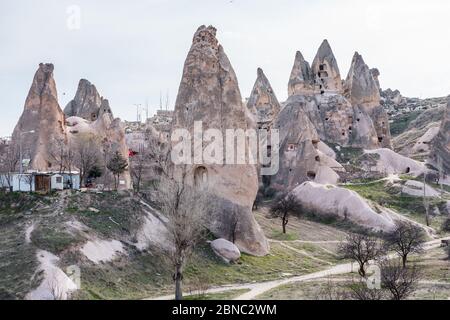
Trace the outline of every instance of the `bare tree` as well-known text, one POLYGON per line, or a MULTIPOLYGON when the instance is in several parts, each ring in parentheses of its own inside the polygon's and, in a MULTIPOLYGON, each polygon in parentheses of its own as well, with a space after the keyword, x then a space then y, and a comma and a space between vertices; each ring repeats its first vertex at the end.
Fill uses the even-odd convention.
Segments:
POLYGON ((366 282, 367 281, 362 280, 357 282, 353 282, 350 286, 350 295, 351 299, 356 300, 368 301, 371 300, 384 300, 386 299, 386 295, 385 291, 380 289, 374 288, 369 288, 366 282))
POLYGON ((147 150, 146 146, 142 144, 139 148, 139 151, 131 156, 130 165, 130 172, 133 179, 133 185, 135 189, 138 194, 140 192, 141 184, 143 176, 146 163, 148 159, 147 150))
POLYGON ((359 265, 359 269, 358 272, 361 277, 366 277, 366 272, 365 267, 370 261, 381 257, 384 252, 383 247, 379 240, 373 237, 361 234, 350 234, 343 243, 339 246, 338 251, 339 255, 344 259, 348 258, 349 259, 356 260, 359 265))
POLYGON ((316 295, 315 293, 315 299, 318 300, 334 301, 337 300, 348 300, 349 296, 348 292, 338 287, 333 279, 329 278, 328 278, 326 283, 322 286, 318 285, 320 289, 316 295))
POLYGON ((174 269, 173 279, 175 284, 175 299, 180 300, 183 298, 182 285, 184 269, 196 246, 201 239, 205 228, 204 211, 204 202, 200 194, 186 184, 185 180, 186 174, 184 169, 181 180, 169 179, 165 179, 161 189, 163 193, 161 197, 161 210, 167 219, 168 241, 173 250, 164 251, 174 269))
POLYGON ((57 139, 52 143, 49 151, 49 155, 52 160, 52 161, 57 163, 59 168, 59 173, 62 173, 66 169, 65 167, 67 163, 66 159, 68 151, 68 146, 66 140, 61 138, 62 139, 57 139))
POLYGON ((406 267, 408 255, 414 253, 419 253, 423 252, 423 245, 426 240, 426 235, 422 228, 409 222, 399 222, 394 230, 388 233, 385 238, 385 245, 387 250, 392 250, 396 252, 402 259, 403 267, 406 267))
POLYGON ((252 210, 258 210, 260 204, 262 203, 263 199, 263 194, 261 190, 259 190, 254 201, 253 205, 252 210))
POLYGON ((14 145, 10 144, 10 145, 4 147, 0 156, 0 173, 3 177, 9 188, 11 189, 13 185, 13 173, 17 170, 20 160, 19 150, 14 145))
POLYGON ((228 223, 229 227, 229 238, 232 243, 235 243, 237 235, 239 220, 239 212, 238 208, 234 206, 228 218, 229 219, 228 223))
POLYGON ((286 234, 286 227, 289 221, 289 216, 291 213, 295 213, 299 215, 301 212, 301 204, 294 194, 290 193, 284 193, 277 198, 270 208, 270 212, 272 216, 280 218, 282 222, 283 233, 286 234))
POLYGON ((87 135, 82 137, 73 145, 72 150, 74 155, 73 160, 74 165, 79 169, 80 173, 80 178, 81 184, 85 185, 88 174, 91 169, 98 164, 99 160, 99 146, 96 140, 91 135, 87 135))
POLYGON ((29 186, 29 193, 31 193, 33 192, 33 188, 34 176, 33 174, 23 174, 19 176, 19 180, 22 181, 29 186))
POLYGON ((381 281, 383 289, 388 290, 391 296, 391 300, 404 300, 416 290, 419 281, 421 277, 421 275, 417 267, 415 266, 405 268, 399 261, 393 260, 386 260, 381 263, 381 281))

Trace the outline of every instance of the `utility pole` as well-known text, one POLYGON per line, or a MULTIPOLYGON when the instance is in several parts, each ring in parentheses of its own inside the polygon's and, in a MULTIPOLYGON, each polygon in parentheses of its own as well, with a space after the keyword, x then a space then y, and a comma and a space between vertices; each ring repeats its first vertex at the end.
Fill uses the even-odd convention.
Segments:
POLYGON ((167 90, 166 97, 166 103, 165 101, 166 105, 165 106, 167 112, 169 104, 169 90, 167 90))
POLYGON ((137 114, 136 112, 137 118, 136 117, 137 121, 138 123, 140 121, 139 117, 140 119, 139 114, 139 109, 141 105, 142 104, 133 104, 136 106, 137 114))
POLYGON ((426 224, 429 228, 430 224, 429 209, 429 205, 428 200, 426 194, 426 178, 427 174, 425 170, 424 172, 423 183, 424 194, 423 199, 423 203, 425 208, 426 218, 426 224))

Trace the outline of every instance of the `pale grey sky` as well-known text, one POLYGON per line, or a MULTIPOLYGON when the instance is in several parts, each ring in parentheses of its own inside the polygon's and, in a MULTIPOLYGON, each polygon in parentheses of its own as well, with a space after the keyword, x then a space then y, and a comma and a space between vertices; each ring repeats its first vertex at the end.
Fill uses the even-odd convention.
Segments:
POLYGON ((190 46, 193 34, 199 25, 214 25, 218 30, 218 37, 230 59, 237 74, 243 98, 249 95, 255 80, 257 67, 263 68, 280 101, 286 98, 287 84, 296 50, 301 51, 311 63, 319 45, 324 38, 328 39, 338 60, 342 78, 346 76, 354 51, 358 51, 370 67, 378 67, 381 73, 380 81, 383 88, 398 88, 404 95, 419 97, 445 96, 450 93, 450 23, 450 1, 444 0, 313 0, 168 0, 99 1, 81 0, 0 1, 0 136, 10 135, 21 113, 34 74, 40 62, 55 63, 55 75, 61 108, 73 98, 80 78, 86 78, 96 85, 101 95, 109 99, 115 115, 128 120, 136 119, 134 103, 144 104, 148 100, 152 113, 159 107, 160 92, 169 91, 171 107, 175 101, 184 61, 190 46), (80 30, 70 30, 67 26, 69 15, 66 10, 74 5, 81 9, 80 30))

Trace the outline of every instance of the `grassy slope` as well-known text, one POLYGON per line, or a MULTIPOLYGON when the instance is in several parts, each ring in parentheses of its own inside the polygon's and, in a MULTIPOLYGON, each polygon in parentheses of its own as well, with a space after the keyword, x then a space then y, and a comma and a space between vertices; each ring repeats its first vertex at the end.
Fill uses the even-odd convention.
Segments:
MULTIPOLYGON (((147 252, 140 253, 127 243, 132 243, 141 220, 143 213, 137 201, 126 194, 122 195, 113 193, 95 194, 74 193, 68 195, 64 214, 55 214, 54 210, 58 198, 54 199, 36 195, 28 196, 28 202, 23 201, 23 205, 14 205, 18 203, 22 203, 21 199, 8 198, 0 219, 8 219, 14 227, 8 226, 9 236, 5 231, 0 239, 1 247, 12 249, 7 252, 3 248, 1 261, 2 287, 8 288, 20 297, 31 289, 30 279, 37 266, 35 255, 37 249, 47 250, 61 257, 60 268, 75 264, 81 267, 82 288, 73 298, 78 299, 136 299, 165 294, 172 292, 171 270, 160 256, 147 252), (112 238, 122 240, 128 251, 128 255, 112 262, 95 265, 82 256, 76 249, 86 241, 87 235, 81 232, 75 232, 66 226, 67 221, 78 220, 90 228, 89 234, 106 239, 112 238), (20 212, 31 210, 36 203, 44 203, 49 207, 43 211, 36 211, 28 216, 27 225, 33 221, 37 224, 31 236, 32 243, 26 246, 24 242, 26 225, 20 221, 25 217, 20 212), (20 277, 27 285, 16 282, 20 277), (94 207, 99 213, 89 209, 94 207), (18 267, 22 271, 17 273, 18 267), (10 208, 17 207, 16 211, 10 208)), ((196 250, 185 272, 185 291, 198 290, 199 286, 208 287, 233 283, 244 283, 277 279, 292 275, 300 275, 323 269, 329 265, 298 253, 277 243, 271 243, 271 254, 265 257, 255 257, 243 254, 239 263, 234 265, 225 264, 214 255, 207 243, 196 250)), ((293 233, 303 234, 306 229, 311 236, 311 222, 296 222, 292 220, 293 233)), ((258 219, 267 221, 273 230, 280 228, 277 222, 260 214, 258 219)), ((325 228, 324 234, 334 235, 333 229, 325 228)), ((321 249, 317 248, 318 256, 323 256, 321 249)), ((314 256, 314 250, 308 250, 314 256)), ((3 295, 10 294, 3 291, 3 295)))
MULTIPOLYGON (((366 199, 370 200, 374 203, 394 210, 420 223, 425 224, 425 215, 426 213, 422 197, 414 197, 402 194, 400 188, 392 186, 383 181, 382 182, 378 182, 361 185, 346 185, 345 187, 356 192, 366 199)), ((439 232, 445 217, 443 216, 432 217, 431 226, 439 232)), ((430 208, 437 206, 439 207, 443 205, 443 201, 439 199, 430 199, 430 208)))

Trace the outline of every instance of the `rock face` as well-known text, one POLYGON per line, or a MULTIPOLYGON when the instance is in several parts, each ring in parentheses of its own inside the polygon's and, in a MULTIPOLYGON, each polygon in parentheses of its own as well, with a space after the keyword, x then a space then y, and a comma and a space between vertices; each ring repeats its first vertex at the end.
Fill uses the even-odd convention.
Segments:
POLYGON ((291 73, 288 85, 288 96, 297 95, 309 95, 314 94, 314 88, 315 90, 314 81, 314 77, 310 66, 308 62, 304 58, 300 51, 297 50, 294 63, 291 73))
POLYGON ((313 62, 311 67, 314 77, 315 81, 315 85, 318 85, 321 92, 330 92, 341 93, 343 88, 342 87, 342 82, 337 62, 332 50, 327 40, 324 40, 319 49, 313 62))
MULTIPOLYGON (((93 84, 86 80, 80 80, 80 84, 76 95, 72 102, 78 102, 73 105, 86 107, 76 110, 94 110, 96 115, 93 121, 79 116, 72 116, 67 118, 66 122, 68 133, 68 140, 70 144, 75 145, 82 143, 87 139, 94 139, 98 146, 98 158, 105 162, 108 157, 118 151, 125 159, 129 159, 129 149, 126 142, 125 135, 125 126, 119 118, 114 119, 112 111, 108 100, 103 98, 96 100, 99 95, 93 84), (83 96, 80 92, 90 93, 80 100, 83 96), (96 101, 97 105, 89 104, 89 101, 96 101), (82 85, 82 83, 89 84, 88 86, 82 85)), ((121 183, 118 189, 130 189, 132 185, 130 173, 128 169, 120 176, 121 183)), ((81 114, 89 115, 89 112, 81 112, 81 114)))
POLYGON ((211 242, 211 247, 216 254, 220 257, 226 262, 228 263, 233 262, 233 263, 239 260, 241 256, 241 254, 239 248, 231 242, 227 240, 223 239, 217 239, 211 242))
POLYGON ((373 76, 373 74, 365 63, 361 55, 357 51, 354 55, 350 69, 345 82, 345 96, 349 99, 352 104, 370 107, 380 106, 380 93, 379 86, 373 76))
POLYGON ((352 106, 349 101, 341 95, 331 94, 333 95, 324 95, 319 94, 311 96, 302 96, 300 95, 292 96, 287 100, 286 105, 293 104, 297 104, 301 106, 316 129, 320 139, 325 142, 336 143, 342 146, 348 146, 366 148, 371 149, 379 147, 376 131, 369 115, 361 108, 357 106, 352 106))
MULTIPOLYGON (((186 129, 193 134, 194 122, 203 121, 203 132, 211 128, 219 130, 225 138, 225 129, 248 129, 247 116, 248 112, 243 104, 235 73, 222 47, 216 38, 216 30, 213 26, 206 27, 201 25, 195 33, 192 45, 185 62, 183 74, 178 93, 172 125, 172 132, 177 129, 186 129)), ((216 206, 212 211, 209 228, 217 237, 230 239, 230 223, 233 213, 237 215, 236 239, 235 243, 241 251, 256 255, 264 255, 268 253, 268 243, 261 229, 252 215, 252 207, 258 188, 258 177, 255 165, 245 164, 223 164, 207 163, 199 165, 174 165, 174 176, 180 178, 182 168, 186 168, 186 182, 204 192, 210 194, 216 206)), ((204 144, 202 150, 206 149, 204 144)))
POLYGON ((262 69, 258 67, 257 74, 257 79, 254 85, 252 92, 248 101, 247 106, 248 110, 252 113, 256 120, 258 128, 262 128, 269 129, 280 110, 280 105, 272 88, 269 82, 262 69))
POLYGON ((66 141, 65 117, 58 103, 56 85, 53 76, 54 66, 51 64, 43 64, 41 63, 35 75, 25 103, 24 110, 14 130, 12 138, 12 143, 17 145, 21 143, 23 152, 23 159, 31 159, 30 169, 45 171, 50 170, 57 165, 52 160, 50 147, 57 141, 66 141))
POLYGON ((389 149, 383 148, 385 149, 367 150, 364 152, 367 154, 373 154, 379 157, 375 166, 369 170, 373 171, 380 172, 388 174, 411 174, 415 176, 418 176, 424 172, 425 168, 424 164, 417 161, 401 155, 396 153, 389 149))
POLYGON ((377 137, 381 146, 391 148, 391 140, 388 115, 380 103, 381 99, 378 78, 379 72, 372 71, 369 68, 365 63, 361 55, 357 51, 353 58, 350 70, 346 79, 344 89, 344 94, 350 101, 353 106, 357 106, 365 111, 370 117, 373 122, 377 135, 377 137), (374 72, 378 76, 376 81, 373 76, 374 72))
POLYGON ((431 154, 431 158, 436 165, 441 166, 445 173, 450 173, 450 97, 447 104, 447 105, 438 135, 434 139, 432 152, 431 154))
POLYGON ((355 55, 346 85, 346 97, 344 91, 337 62, 328 41, 324 40, 318 51, 311 68, 300 52, 297 52, 295 59, 288 86, 289 98, 285 105, 294 102, 301 105, 316 129, 319 136, 322 141, 346 146, 373 149, 382 146, 382 142, 390 146, 389 125, 386 114, 380 104, 380 96, 378 84, 360 55, 355 55))
POLYGON ((302 204, 317 214, 323 216, 331 216, 343 219, 347 219, 352 222, 361 226, 378 231, 390 231, 395 225, 394 220, 385 212, 378 213, 362 198, 355 192, 347 189, 330 186, 326 186, 312 182, 305 182, 292 191, 302 204))
POLYGON ((402 193, 409 194, 407 195, 418 197, 438 197, 440 196, 440 192, 422 182, 413 180, 408 180, 402 188, 402 193))
MULTIPOLYGON (((433 141, 440 129, 445 112, 446 106, 434 106, 420 113, 418 117, 409 123, 407 127, 399 134, 392 139, 394 148, 395 151, 405 156, 420 159, 424 159, 429 158, 433 144, 433 141)), ((399 121, 394 118, 394 122, 399 121)), ((409 111, 404 115, 408 115, 409 111)))
POLYGON ((280 113, 273 127, 279 130, 280 134, 280 168, 277 174, 273 177, 271 177, 270 184, 274 189, 291 189, 305 181, 316 181, 320 178, 320 182, 333 184, 337 183, 338 176, 334 170, 339 171, 343 170, 342 166, 333 159, 321 151, 319 149, 320 138, 315 128, 304 111, 304 102, 300 96, 292 96, 287 102, 285 106, 280 113))
POLYGON ((71 117, 74 116, 83 118, 87 120, 94 121, 98 119, 101 108, 105 106, 104 100, 99 94, 95 86, 85 79, 81 79, 79 82, 78 88, 75 96, 73 100, 68 103, 64 111, 67 117, 71 117))

